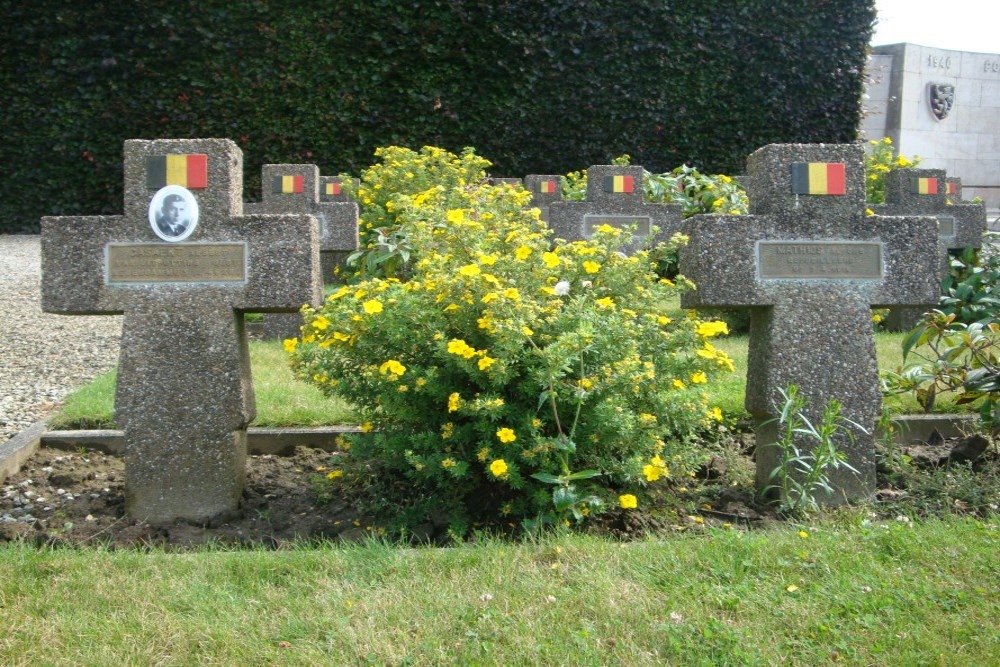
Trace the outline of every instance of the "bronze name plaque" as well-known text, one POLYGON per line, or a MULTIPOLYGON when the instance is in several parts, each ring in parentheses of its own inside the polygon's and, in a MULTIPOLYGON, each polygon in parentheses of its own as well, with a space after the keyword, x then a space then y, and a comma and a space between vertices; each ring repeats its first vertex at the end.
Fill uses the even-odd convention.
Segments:
POLYGON ((757 245, 757 270, 759 279, 881 279, 883 275, 882 247, 881 243, 861 242, 790 241, 759 241, 757 245))
POLYGON ((247 273, 246 266, 247 247, 245 243, 218 243, 172 244, 164 243, 120 244, 111 243, 106 248, 106 284, 193 283, 245 282, 247 273))
POLYGON ((937 216, 938 226, 938 234, 939 238, 952 238, 956 236, 955 219, 953 216, 937 216))
POLYGON ((605 224, 618 228, 630 227, 634 226, 633 238, 649 236, 653 220, 648 216, 609 215, 587 214, 584 217, 584 235, 589 236, 593 234, 595 229, 605 224))

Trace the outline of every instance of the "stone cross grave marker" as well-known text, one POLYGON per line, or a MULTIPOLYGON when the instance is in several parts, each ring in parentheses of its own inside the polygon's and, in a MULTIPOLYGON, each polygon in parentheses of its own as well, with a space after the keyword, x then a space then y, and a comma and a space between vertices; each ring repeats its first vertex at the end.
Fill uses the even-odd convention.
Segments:
POLYGON ((548 225, 554 232, 553 237, 572 241, 586 239, 593 235, 593 230, 604 224, 619 228, 634 227, 632 243, 625 247, 630 251, 638 250, 653 233, 653 227, 659 228, 651 242, 668 241, 681 227, 681 207, 673 204, 648 204, 643 201, 644 183, 644 172, 642 166, 593 165, 588 170, 587 201, 558 201, 550 203, 548 225))
MULTIPOLYGON (((262 202, 245 204, 244 209, 247 214, 265 213, 270 214, 293 213, 306 213, 314 215, 320 223, 320 245, 322 277, 325 282, 332 282, 334 269, 349 254, 357 250, 359 243, 358 223, 359 211, 357 203, 345 197, 334 199, 324 194, 328 188, 320 176, 318 166, 310 164, 265 164, 262 168, 262 202)), ((331 186, 329 190, 340 190, 331 186)))
POLYGON ((128 140, 124 148, 124 216, 48 217, 41 220, 42 309, 46 312, 64 314, 124 314, 115 407, 116 421, 125 438, 126 511, 132 516, 160 524, 179 520, 205 522, 237 511, 245 479, 246 425, 256 416, 243 318, 246 312, 291 312, 323 300, 319 268, 318 222, 310 214, 242 215, 242 152, 232 141, 220 139, 128 140))
POLYGON ((963 202, 962 197, 962 182, 960 178, 956 177, 947 177, 946 179, 945 193, 947 196, 949 201, 954 204, 963 202))
POLYGON ((540 209, 541 213, 540 217, 541 221, 549 222, 549 207, 551 203, 561 201, 562 193, 562 186, 561 175, 544 175, 532 174, 525 177, 524 186, 532 195, 531 205, 540 209))
MULTIPOLYGON (((969 247, 980 248, 987 223, 986 211, 983 204, 961 203, 960 194, 949 194, 945 171, 938 169, 898 169, 890 172, 886 177, 886 203, 869 207, 877 214, 888 216, 923 215, 933 216, 937 221, 938 255, 935 263, 924 268, 934 273, 939 283, 949 270, 949 251, 969 247)), ((915 326, 925 312, 937 306, 940 290, 933 300, 916 308, 892 308, 886 322, 887 329, 895 330, 907 330, 915 326)))
MULTIPOLYGON (((837 497, 818 500, 834 503, 870 496, 875 487, 874 425, 882 409, 870 308, 925 303, 939 292, 936 277, 925 269, 937 260, 936 224, 932 218, 866 216, 864 154, 861 145, 769 145, 754 152, 748 160, 748 192, 751 215, 697 215, 684 222, 690 244, 680 249, 680 272, 696 283, 696 289, 681 296, 683 308, 749 308, 751 316, 746 406, 755 420, 757 485, 767 487, 771 471, 778 465, 778 448, 762 446, 775 441, 775 425, 764 423, 780 413, 780 390, 794 383, 808 402, 806 414, 816 425, 827 402, 834 398, 842 404, 842 414, 867 431, 851 428, 854 439, 837 442, 858 474, 842 469, 830 478, 837 497)), ((813 443, 804 440, 798 445, 809 451, 813 443)))
MULTIPOLYGON (((348 188, 344 187, 344 179, 337 176, 320 176, 320 202, 351 202, 357 201, 348 194, 348 188)), ((352 177, 350 189, 356 193, 360 185, 360 179, 352 177)))

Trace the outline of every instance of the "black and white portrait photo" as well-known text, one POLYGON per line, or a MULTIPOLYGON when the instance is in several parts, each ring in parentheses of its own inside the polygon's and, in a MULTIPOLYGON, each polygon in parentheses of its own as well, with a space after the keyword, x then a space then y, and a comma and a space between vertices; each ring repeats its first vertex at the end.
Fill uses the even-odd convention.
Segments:
POLYGON ((154 232, 163 240, 172 242, 181 241, 189 237, 197 227, 199 211, 197 201, 191 192, 183 187, 175 185, 168 185, 157 191, 150 202, 148 215, 150 224, 154 232))

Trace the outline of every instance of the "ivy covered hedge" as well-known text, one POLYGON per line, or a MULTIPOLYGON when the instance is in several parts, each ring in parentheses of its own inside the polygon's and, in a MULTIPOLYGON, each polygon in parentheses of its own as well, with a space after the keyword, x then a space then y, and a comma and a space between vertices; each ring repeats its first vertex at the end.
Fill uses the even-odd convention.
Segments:
POLYGON ((41 215, 117 213, 122 210, 122 145, 127 138, 228 137, 244 148, 248 200, 257 197, 263 163, 304 162, 320 164, 322 173, 357 172, 371 163, 376 146, 433 144, 456 152, 469 144, 494 161, 494 176, 565 173, 627 153, 650 171, 665 171, 689 160, 706 172, 738 173, 748 152, 771 142, 843 142, 855 139, 866 47, 875 15, 873 0, 705 0, 699 3, 639 0, 356 1, 295 5, 257 0, 153 0, 121 1, 9 0, 0 29, 3 138, 0 155, 5 172, 0 192, 0 231, 35 231, 41 215))

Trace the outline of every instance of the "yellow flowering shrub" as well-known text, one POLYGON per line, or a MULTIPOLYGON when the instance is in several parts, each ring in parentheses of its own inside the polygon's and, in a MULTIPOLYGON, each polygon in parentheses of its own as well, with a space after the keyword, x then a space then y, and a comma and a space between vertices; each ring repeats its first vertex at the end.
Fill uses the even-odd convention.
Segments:
MULTIPOLYGON (((491 162, 477 155, 472 148, 465 148, 459 156, 437 147, 426 146, 417 151, 397 146, 377 148, 374 155, 380 160, 361 174, 357 188, 349 175, 342 175, 343 190, 359 203, 359 251, 349 256, 348 263, 364 275, 393 276, 405 271, 406 265, 413 259, 413 245, 401 228, 399 216, 407 204, 421 205, 425 199, 456 196, 467 186, 482 181, 491 162)), ((453 222, 462 220, 463 212, 459 205, 448 210, 448 220, 453 222)))
POLYGON ((898 169, 916 168, 922 160, 917 156, 911 160, 902 155, 895 156, 892 141, 888 136, 878 141, 869 141, 869 148, 866 158, 866 201, 870 204, 885 204, 885 187, 886 177, 889 172, 898 169))
POLYGON ((591 240, 554 244, 534 209, 526 208, 528 193, 516 188, 457 182, 450 189, 438 187, 391 197, 397 222, 417 253, 407 280, 375 276, 332 293, 320 310, 304 309, 303 335, 296 345, 287 345, 297 376, 355 404, 370 432, 352 437, 350 456, 358 462, 374 462, 381 474, 406 481, 391 488, 409 495, 410 522, 446 511, 455 526, 475 520, 580 520, 616 505, 621 488, 638 493, 645 484, 689 472, 704 456, 692 437, 715 418, 704 389, 714 376, 731 371, 731 361, 707 340, 724 332, 721 325, 664 315, 661 304, 689 283, 660 280, 646 251, 627 256, 618 251, 629 240, 616 227, 599 228, 591 240))

